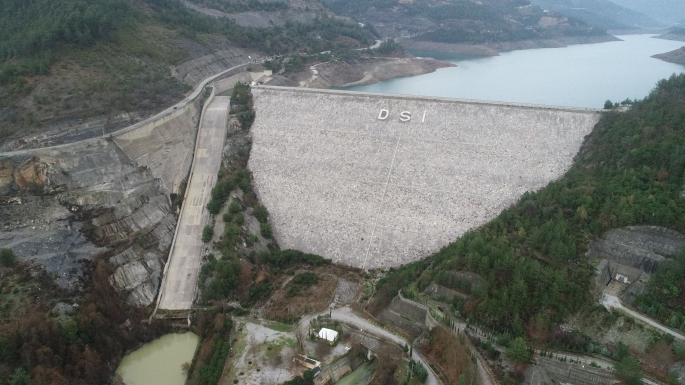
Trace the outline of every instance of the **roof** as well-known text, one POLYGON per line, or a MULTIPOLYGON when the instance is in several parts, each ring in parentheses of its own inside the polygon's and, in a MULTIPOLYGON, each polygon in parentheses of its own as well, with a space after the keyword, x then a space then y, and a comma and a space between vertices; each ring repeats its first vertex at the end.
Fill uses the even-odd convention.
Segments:
POLYGON ((318 332, 318 337, 321 338, 325 339, 329 341, 333 341, 337 338, 338 334, 338 332, 337 331, 325 328, 323 328, 318 332))

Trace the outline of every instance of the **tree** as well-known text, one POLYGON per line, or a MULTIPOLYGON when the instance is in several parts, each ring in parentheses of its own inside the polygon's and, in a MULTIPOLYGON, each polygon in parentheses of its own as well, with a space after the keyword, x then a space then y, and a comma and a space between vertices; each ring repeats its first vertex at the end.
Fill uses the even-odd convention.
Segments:
POLYGON ((22 368, 17 368, 14 372, 9 380, 8 384, 11 385, 27 385, 29 384, 31 379, 30 376, 27 371, 22 368))
POLYGON ((627 355, 619 362, 615 366, 616 373, 617 377, 621 379, 631 385, 636 384, 641 384, 641 370, 638 362, 633 356, 627 355))
POLYGON ((210 242, 212 238, 214 233, 213 232, 213 227, 209 226, 205 226, 202 233, 202 241, 205 243, 210 242))
POLYGON ((266 208, 265 207, 260 205, 260 206, 255 207, 253 211, 253 216, 258 219, 259 223, 264 223, 267 221, 269 214, 266 208))
POLYGON ((605 109, 609 110, 613 108, 614 105, 613 104, 610 100, 606 100, 604 104, 604 109, 605 109))
POLYGON ((532 355, 528 349, 523 338, 522 337, 518 337, 510 341, 508 348, 507 346, 506 354, 508 358, 515 362, 523 363, 529 361, 532 355))
POLYGON ((0 250, 0 265, 4 266, 5 267, 14 267, 16 264, 16 258, 12 251, 12 250, 5 248, 0 250))

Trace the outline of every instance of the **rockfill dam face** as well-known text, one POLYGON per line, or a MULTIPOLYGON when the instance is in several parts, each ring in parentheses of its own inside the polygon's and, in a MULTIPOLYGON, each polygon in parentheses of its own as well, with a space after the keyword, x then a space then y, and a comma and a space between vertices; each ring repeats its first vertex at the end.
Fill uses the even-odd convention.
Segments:
POLYGON ((525 192, 540 189, 567 171, 584 138, 598 121, 600 115, 597 110, 563 108, 423 97, 272 87, 253 87, 256 119, 252 127, 253 143, 249 163, 260 200, 269 210, 276 240, 283 249, 290 248, 318 254, 339 263, 367 269, 396 266, 430 255, 469 230, 484 224, 514 202, 525 192))

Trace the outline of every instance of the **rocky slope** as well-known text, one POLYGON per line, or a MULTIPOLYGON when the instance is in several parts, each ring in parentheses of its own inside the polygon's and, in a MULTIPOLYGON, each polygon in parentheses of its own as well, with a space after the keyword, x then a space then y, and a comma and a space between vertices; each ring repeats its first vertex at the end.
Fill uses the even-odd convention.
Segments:
MULTIPOLYGON (((685 48, 680 48, 666 53, 654 55, 651 57, 664 61, 678 64, 685 65, 685 48)), ((685 36, 684 39, 685 41, 685 36)))
POLYGON ((680 41, 685 41, 685 29, 683 28, 674 28, 667 32, 655 37, 657 38, 669 40, 680 41))

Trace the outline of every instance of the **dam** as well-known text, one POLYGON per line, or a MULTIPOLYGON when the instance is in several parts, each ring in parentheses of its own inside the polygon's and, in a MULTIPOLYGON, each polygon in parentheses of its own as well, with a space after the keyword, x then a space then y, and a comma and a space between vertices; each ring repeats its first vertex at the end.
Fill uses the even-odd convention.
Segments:
POLYGON ((540 189, 566 172, 586 135, 590 133, 600 116, 599 110, 485 102, 467 100, 280 87, 259 86, 252 89, 256 119, 252 127, 252 149, 248 164, 259 199, 269 210, 276 240, 282 249, 290 248, 321 255, 338 263, 366 269, 393 267, 425 257, 445 246, 467 231, 483 225, 520 198, 523 193, 540 189))

